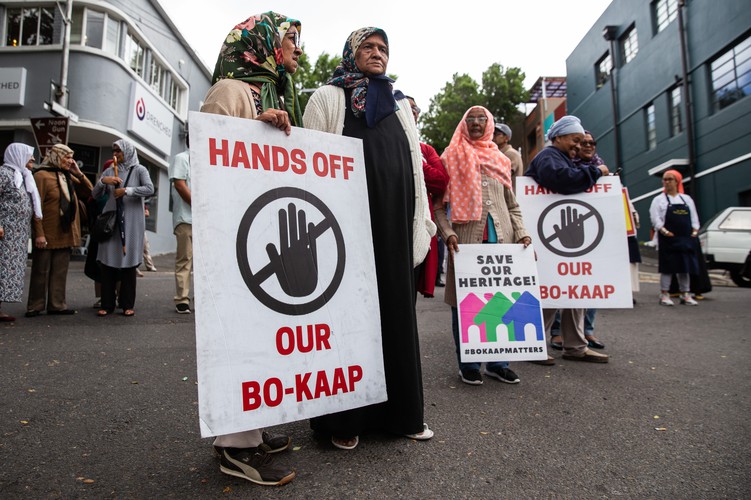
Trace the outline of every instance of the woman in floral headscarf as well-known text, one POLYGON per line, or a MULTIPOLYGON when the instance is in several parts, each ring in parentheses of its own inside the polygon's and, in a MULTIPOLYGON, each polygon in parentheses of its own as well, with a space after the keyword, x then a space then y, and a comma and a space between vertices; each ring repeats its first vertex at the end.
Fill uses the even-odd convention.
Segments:
POLYGON ((76 314, 74 309, 68 309, 66 301, 66 289, 67 275, 72 247, 80 245, 80 217, 78 207, 78 198, 86 199, 91 195, 92 184, 82 173, 73 159, 74 151, 63 144, 57 144, 50 149, 39 168, 35 171, 34 176, 41 199, 43 219, 35 221, 33 230, 34 244, 26 317, 36 316, 46 308, 47 314, 54 315, 76 314))
MULTIPOLYGON (((27 256, 27 247, 30 235, 32 217, 41 218, 42 214, 40 198, 31 171, 34 159, 33 153, 34 147, 21 143, 12 143, 6 148, 2 165, 0 169, 0 270, 0 306, 5 302, 20 302, 22 297, 27 256)), ((13 322, 16 318, 0 311, 0 322, 13 322)))
POLYGON ((377 429, 421 440, 430 439, 434 434, 424 422, 422 379, 417 326, 414 304, 416 284, 413 269, 425 259, 435 228, 427 205, 428 199, 423 175, 421 151, 415 123, 408 99, 395 100, 390 80, 386 75, 389 54, 388 37, 380 28, 367 27, 354 31, 346 41, 341 62, 326 86, 320 88, 310 97, 303 119, 306 128, 362 139, 370 210, 381 321, 381 335, 388 402, 311 419, 313 429, 331 436, 332 445, 342 449, 353 449, 359 444, 359 434, 377 429))
MULTIPOLYGON (((301 23, 284 15, 272 12, 267 12, 249 18, 232 29, 222 46, 213 77, 214 84, 208 91, 201 111, 210 113, 263 121, 290 135, 292 126, 301 126, 302 121, 296 91, 291 78, 298 68, 298 60, 302 53, 300 42, 301 23)), ((294 479, 296 473, 288 467, 276 464, 271 454, 286 449, 291 443, 289 436, 268 433, 260 428, 246 431, 217 436, 213 443, 215 451, 220 455, 220 469, 223 473, 264 485, 279 485, 287 483, 294 479)))
POLYGON ((298 98, 292 78, 298 67, 298 60, 302 53, 300 42, 301 23, 282 14, 269 12, 252 16, 232 29, 226 38, 217 61, 213 77, 214 84, 208 91, 201 111, 211 113, 261 120, 289 134, 292 126, 301 126, 302 121, 298 98))
MULTIPOLYGON (((441 157, 449 175, 449 186, 442 200, 437 200, 434 206, 436 222, 449 251, 449 259, 444 300, 452 309, 452 328, 462 382, 472 385, 483 384, 480 363, 461 363, 457 303, 454 275, 454 253, 459 251, 459 244, 500 243, 521 243, 527 246, 532 242, 523 224, 521 211, 513 192, 511 178, 511 162, 498 148, 493 139, 495 125, 493 115, 483 106, 473 106, 466 111, 463 118, 456 128, 449 145, 441 157), (451 206, 451 223, 447 215, 447 203, 451 206)), ((517 383, 521 380, 509 367, 509 362, 498 360, 486 363, 485 374, 506 383, 517 383)))
POLYGON ((94 188, 92 196, 97 198, 107 193, 109 198, 101 212, 117 211, 117 230, 108 240, 99 242, 97 252, 97 261, 100 265, 102 294, 101 307, 97 314, 101 317, 106 316, 115 310, 116 290, 117 281, 121 283, 117 298, 125 316, 133 316, 136 296, 136 268, 142 263, 145 229, 144 198, 153 195, 154 189, 147 167, 139 164, 136 147, 122 138, 112 144, 114 164, 103 172, 94 188))

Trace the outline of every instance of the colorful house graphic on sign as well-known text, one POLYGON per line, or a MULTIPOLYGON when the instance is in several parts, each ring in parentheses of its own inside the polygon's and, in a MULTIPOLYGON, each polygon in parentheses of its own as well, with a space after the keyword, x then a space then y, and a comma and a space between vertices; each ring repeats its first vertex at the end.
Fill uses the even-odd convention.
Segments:
POLYGON ((499 292, 492 294, 485 294, 486 302, 473 293, 468 294, 461 302, 461 335, 462 343, 468 343, 470 328, 475 324, 479 330, 479 336, 482 343, 498 341, 498 329, 499 325, 505 325, 509 342, 520 341, 525 341, 527 326, 531 325, 537 341, 544 341, 544 330, 541 320, 539 300, 530 293, 526 291, 522 293, 512 291, 511 298, 499 292))

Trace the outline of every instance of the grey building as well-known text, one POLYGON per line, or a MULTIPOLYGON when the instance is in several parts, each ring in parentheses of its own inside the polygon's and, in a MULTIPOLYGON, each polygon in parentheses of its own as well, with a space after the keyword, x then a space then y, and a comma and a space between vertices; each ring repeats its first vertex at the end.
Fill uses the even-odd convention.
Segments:
MULTIPOLYGON (((643 221, 648 221, 648 209, 652 199, 662 189, 658 176, 668 168, 678 169, 688 180, 687 189, 696 199, 701 221, 705 221, 726 206, 751 206, 751 95, 751 11, 747 0, 656 0, 652 1, 614 0, 567 59, 568 112, 581 118, 585 128, 591 131, 597 141, 598 152, 612 171, 617 165, 623 169, 623 179, 643 221), (685 46, 680 42, 684 33, 685 46)), ((649 223, 640 228, 639 239, 648 240, 649 223)))
POLYGON ((64 71, 66 2, 25 1, 0 1, 0 151, 14 141, 35 145, 30 119, 62 114, 70 116, 67 142, 76 152, 75 158, 83 163, 83 170, 93 181, 106 160, 112 158, 111 144, 124 137, 136 145, 141 162, 148 167, 156 189, 156 195, 150 201, 150 216, 147 220, 147 229, 153 254, 173 251, 175 244, 172 229, 167 169, 172 156, 185 149, 184 138, 188 110, 198 110, 210 84, 211 72, 178 31, 157 0, 74 0, 72 5, 67 63, 67 93, 60 94, 64 71), (54 101, 54 110, 46 111, 50 106, 54 101))

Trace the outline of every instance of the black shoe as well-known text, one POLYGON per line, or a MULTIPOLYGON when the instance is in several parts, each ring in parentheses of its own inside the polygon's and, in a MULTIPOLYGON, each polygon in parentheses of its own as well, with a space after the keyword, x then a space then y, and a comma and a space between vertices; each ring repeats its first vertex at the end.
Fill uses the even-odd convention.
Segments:
POLYGON ((190 314, 191 312, 189 305, 190 304, 184 303, 179 303, 181 304, 176 304, 176 312, 179 314, 190 314))
POLYGON ((598 340, 594 339, 595 340, 588 340, 588 347, 590 348, 599 349, 603 349, 605 348, 605 344, 604 344, 598 340))
POLYGON ((73 315, 77 314, 77 310, 68 309, 65 309, 61 310, 48 310, 47 313, 49 315, 73 315))
POLYGON ((471 385, 482 385, 483 381, 482 376, 479 370, 461 370, 460 375, 462 382, 471 385))
POLYGON ((445 283, 443 281, 439 280, 438 279, 435 283, 435 286, 438 287, 445 287, 445 283))
POLYGON ((269 450, 268 449, 267 453, 275 453, 280 452, 286 450, 290 446, 291 442, 291 438, 287 435, 275 434, 271 434, 263 430, 262 435, 263 443, 268 446, 269 450))
POLYGON ((256 448, 223 448, 220 464, 220 471, 226 474, 248 480, 256 484, 273 486, 286 484, 296 476, 296 472, 274 464, 273 456, 269 454, 268 445, 262 444, 256 448))
POLYGON ((29 318, 36 317, 40 314, 40 311, 32 310, 25 312, 25 317, 29 318))
POLYGON ((563 350, 563 346, 561 342, 555 342, 551 341, 550 344, 551 348, 555 349, 556 350, 561 351, 563 350))
POLYGON ((488 368, 486 366, 485 373, 486 375, 506 383, 511 384, 516 384, 520 382, 519 377, 511 369, 507 368, 500 367, 488 368))

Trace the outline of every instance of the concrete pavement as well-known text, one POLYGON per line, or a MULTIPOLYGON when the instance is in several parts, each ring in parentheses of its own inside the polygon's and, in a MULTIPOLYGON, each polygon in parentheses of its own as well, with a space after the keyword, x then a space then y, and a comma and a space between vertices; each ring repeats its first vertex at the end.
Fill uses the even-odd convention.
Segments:
POLYGON ((440 297, 418 300, 427 422, 437 434, 429 443, 382 435, 365 435, 356 451, 343 452, 313 435, 304 421, 277 427, 292 435, 295 449, 280 454, 279 459, 295 467, 299 476, 282 488, 261 487, 220 473, 208 439, 199 438, 193 316, 174 313, 172 254, 155 258, 158 271, 138 280, 137 316, 96 318, 92 283, 82 273, 83 262, 73 262, 69 277, 69 306, 80 309, 76 316, 23 318, 24 304, 3 304, 3 311, 20 317, 16 323, 0 325, 0 498, 495 498, 750 498, 751 384, 748 373, 751 290, 721 285, 717 274, 714 289, 698 307, 659 307, 650 261, 645 262, 642 287, 634 310, 600 310, 596 330, 612 358, 606 366, 560 360, 552 368, 526 363, 511 364, 523 382, 512 386, 487 378, 483 386, 471 387, 459 382, 451 337, 449 310, 440 297))

